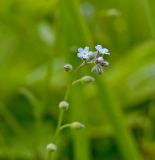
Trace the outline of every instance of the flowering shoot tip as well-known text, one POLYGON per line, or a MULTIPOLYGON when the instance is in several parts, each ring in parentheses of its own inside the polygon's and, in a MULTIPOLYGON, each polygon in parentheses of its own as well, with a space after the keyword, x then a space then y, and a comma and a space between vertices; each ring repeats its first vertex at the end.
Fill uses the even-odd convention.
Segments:
POLYGON ((81 64, 76 70, 77 71, 83 67, 84 67, 89 64, 95 64, 91 71, 94 72, 95 72, 101 75, 103 72, 103 67, 108 67, 110 63, 105 60, 104 60, 103 56, 106 55, 110 55, 110 53, 108 49, 103 47, 101 47, 103 46, 98 44, 98 45, 95 46, 96 51, 93 52, 88 49, 90 48, 86 46, 85 48, 80 48, 79 47, 78 52, 77 54, 78 58, 82 59, 83 61, 81 64))

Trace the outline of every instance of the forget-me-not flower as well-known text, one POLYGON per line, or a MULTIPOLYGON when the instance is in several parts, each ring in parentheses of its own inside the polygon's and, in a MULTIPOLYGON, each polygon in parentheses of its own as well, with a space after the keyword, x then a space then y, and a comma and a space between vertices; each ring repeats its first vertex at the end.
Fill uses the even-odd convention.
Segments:
POLYGON ((104 55, 105 54, 109 55, 110 54, 108 49, 106 48, 104 48, 100 45, 96 45, 95 47, 97 51, 98 53, 99 51, 99 53, 104 55))
POLYGON ((92 52, 90 50, 89 52, 89 47, 86 46, 83 50, 83 48, 79 48, 78 51, 77 56, 82 59, 87 60, 91 57, 89 56, 92 56, 92 52))

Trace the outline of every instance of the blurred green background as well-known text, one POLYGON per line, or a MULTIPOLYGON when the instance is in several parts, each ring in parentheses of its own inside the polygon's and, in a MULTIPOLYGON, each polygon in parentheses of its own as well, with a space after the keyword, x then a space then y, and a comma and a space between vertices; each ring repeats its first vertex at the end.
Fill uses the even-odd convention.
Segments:
POLYGON ((86 129, 78 131, 66 130, 59 136, 58 143, 58 150, 52 159, 59 160, 155 160, 155 48, 155 0, 149 0, 71 0, 0 0, 0 160, 44 160, 47 156, 46 145, 51 142, 55 130, 58 117, 58 104, 63 98, 70 79, 75 79, 85 75, 90 75, 96 77, 96 82, 91 85, 79 85, 74 88, 69 98, 70 108, 65 114, 63 123, 75 121, 80 121, 86 125, 86 129), (69 73, 65 73, 63 69, 64 64, 71 63, 75 68, 81 61, 76 57, 78 47, 90 46, 93 51, 96 44, 101 44, 110 50, 111 55, 105 58, 110 62, 110 67, 104 70, 104 74, 100 76, 90 73, 90 68, 86 67, 76 74, 69 73))

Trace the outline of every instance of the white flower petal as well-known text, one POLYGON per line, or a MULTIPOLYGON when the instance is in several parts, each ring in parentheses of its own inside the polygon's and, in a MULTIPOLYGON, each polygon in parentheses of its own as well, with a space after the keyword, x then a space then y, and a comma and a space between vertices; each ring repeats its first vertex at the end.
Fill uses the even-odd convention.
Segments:
POLYGON ((103 48, 104 52, 107 53, 110 51, 106 48, 103 48))
POLYGON ((83 59, 87 59, 86 60, 90 57, 87 55, 83 55, 83 59))
POLYGON ((95 47, 98 51, 103 48, 102 47, 101 45, 100 45, 96 45, 95 47))
POLYGON ((87 45, 84 49, 84 51, 88 52, 89 51, 89 47, 87 45))
POLYGON ((101 54, 105 54, 105 50, 104 49, 100 49, 99 51, 101 54))
POLYGON ((83 54, 80 52, 78 54, 77 52, 77 56, 80 58, 83 58, 83 54))
POLYGON ((110 53, 108 52, 105 53, 106 55, 110 55, 110 53))

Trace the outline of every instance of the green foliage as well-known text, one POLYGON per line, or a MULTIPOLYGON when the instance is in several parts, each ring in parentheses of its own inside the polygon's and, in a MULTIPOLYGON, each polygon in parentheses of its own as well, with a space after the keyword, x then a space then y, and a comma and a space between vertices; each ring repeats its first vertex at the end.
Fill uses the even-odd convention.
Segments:
MULTIPOLYGON (((106 0, 102 1, 98 0, 81 1, 75 0, 25 0, 0 0, 0 97, 0 160, 15 160, 19 159, 24 160, 46 159, 47 154, 46 145, 51 142, 55 130, 58 117, 58 104, 63 98, 69 80, 67 77, 71 73, 65 73, 63 69, 64 64, 69 63, 73 64, 73 68, 81 62, 76 58, 77 48, 88 45, 92 47, 96 44, 101 44, 110 50, 111 56, 107 57, 110 64, 110 66, 101 77, 90 72, 90 75, 95 76, 96 80, 95 85, 84 86, 80 85, 76 86, 69 97, 70 107, 64 117, 64 124, 73 121, 79 121, 85 124, 86 128, 82 131, 78 131, 69 132, 65 129, 59 137, 58 143, 59 147, 53 159, 69 160, 67 159, 84 160, 132 160, 137 160, 141 159, 153 160, 155 155, 155 129, 154 125, 155 119, 155 100, 154 96, 155 92, 155 40, 155 22, 154 18, 155 12, 155 4, 154 0, 117 0, 106 0)), ((71 79, 79 78, 90 71, 89 67, 83 69, 72 76, 71 79)))

